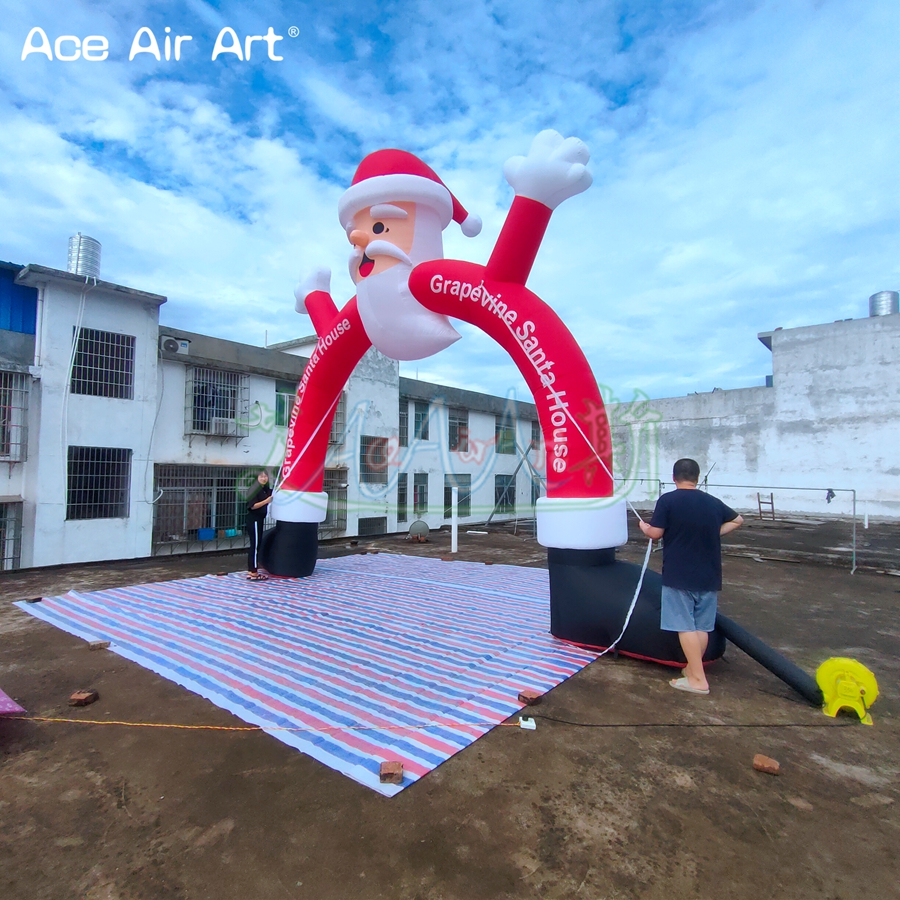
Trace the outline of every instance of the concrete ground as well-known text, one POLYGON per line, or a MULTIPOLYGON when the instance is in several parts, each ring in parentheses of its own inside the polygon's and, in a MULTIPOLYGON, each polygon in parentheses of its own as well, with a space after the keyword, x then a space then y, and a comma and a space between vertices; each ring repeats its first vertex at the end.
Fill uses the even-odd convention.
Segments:
MULTIPOLYGON (((536 709, 537 731, 500 726, 392 800, 384 798, 261 733, 0 721, 0 898, 103 900, 277 900, 492 900, 496 898, 664 898, 818 898, 856 900, 899 897, 900 701, 900 578, 884 573, 900 570, 900 527, 880 524, 862 535, 872 547, 867 567, 851 575, 843 546, 822 524, 752 523, 729 538, 721 607, 729 615, 809 671, 834 654, 855 657, 875 672, 882 692, 873 709, 874 727, 825 716, 733 646, 710 671, 712 694, 706 698, 678 694, 666 686, 671 670, 626 659, 600 659, 552 691, 536 709), (772 777, 752 770, 756 752, 779 759, 783 773, 772 777)), ((241 557, 197 556, 14 573, 2 575, 0 686, 36 716, 136 722, 229 725, 241 723, 208 702, 107 651, 89 652, 85 643, 26 615, 11 600, 241 568, 241 557), (79 711, 65 705, 72 689, 96 687, 101 700, 79 711)), ((486 535, 461 533, 458 559, 541 566, 546 557, 533 538, 503 530, 486 535)), ((323 545, 322 556, 371 550, 449 557, 449 534, 415 546, 394 537, 323 545)), ((621 555, 637 562, 644 548, 634 540, 621 555)))

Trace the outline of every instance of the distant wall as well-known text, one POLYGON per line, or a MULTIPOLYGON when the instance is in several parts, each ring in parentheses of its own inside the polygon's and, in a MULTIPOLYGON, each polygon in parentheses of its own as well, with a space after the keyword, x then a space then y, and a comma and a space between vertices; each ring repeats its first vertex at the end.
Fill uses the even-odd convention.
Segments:
MULTIPOLYGON (((660 480, 670 483, 672 462, 685 455, 698 460, 703 475, 715 464, 709 479, 712 491, 736 507, 756 508, 756 490, 718 487, 722 485, 750 485, 774 492, 777 512, 851 515, 851 495, 839 489, 856 489, 859 514, 865 508, 873 516, 900 517, 900 383, 896 374, 900 353, 900 316, 892 315, 772 332, 773 386, 714 392, 653 401, 647 405, 656 418, 655 451, 660 480), (837 494, 828 504, 825 491, 833 488, 837 494)), ((635 452, 634 439, 628 428, 615 427, 615 439, 626 449, 622 469, 635 452)), ((647 482, 634 488, 632 496, 651 504, 659 488, 647 482)), ((653 476, 652 468, 644 464, 637 469, 640 475, 653 476)))

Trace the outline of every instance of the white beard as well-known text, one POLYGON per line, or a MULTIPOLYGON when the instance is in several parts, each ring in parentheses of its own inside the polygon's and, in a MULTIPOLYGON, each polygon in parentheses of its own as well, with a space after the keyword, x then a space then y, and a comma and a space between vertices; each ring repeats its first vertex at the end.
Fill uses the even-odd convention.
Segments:
POLYGON ((413 267, 400 261, 382 273, 368 276, 357 284, 358 310, 367 335, 376 349, 390 358, 397 360, 416 360, 428 357, 451 345, 461 337, 446 316, 428 310, 415 299, 408 287, 408 279, 413 267))

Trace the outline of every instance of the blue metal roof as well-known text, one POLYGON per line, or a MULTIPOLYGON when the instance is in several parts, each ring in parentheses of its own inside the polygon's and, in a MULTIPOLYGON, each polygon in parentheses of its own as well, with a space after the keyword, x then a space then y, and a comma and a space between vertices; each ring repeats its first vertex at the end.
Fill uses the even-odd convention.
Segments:
POLYGON ((15 278, 22 267, 10 263, 0 262, 0 329, 27 334, 36 334, 37 299, 38 293, 36 288, 15 284, 15 278))

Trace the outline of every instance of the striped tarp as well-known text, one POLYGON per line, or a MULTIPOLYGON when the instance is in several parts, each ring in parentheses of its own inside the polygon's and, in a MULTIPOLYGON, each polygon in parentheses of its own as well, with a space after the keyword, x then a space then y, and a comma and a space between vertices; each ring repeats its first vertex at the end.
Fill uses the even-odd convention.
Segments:
POLYGON ((331 767, 384 794, 397 793, 521 708, 516 696, 524 688, 547 691, 589 663, 595 655, 555 640, 549 633, 548 574, 546 570, 378 554, 319 561, 313 577, 249 583, 242 573, 157 583, 85 593, 75 591, 34 604, 20 604, 23 610, 86 640, 109 640, 113 651, 185 687, 331 767), (379 767, 387 760, 403 762, 403 785, 380 784, 379 767))

